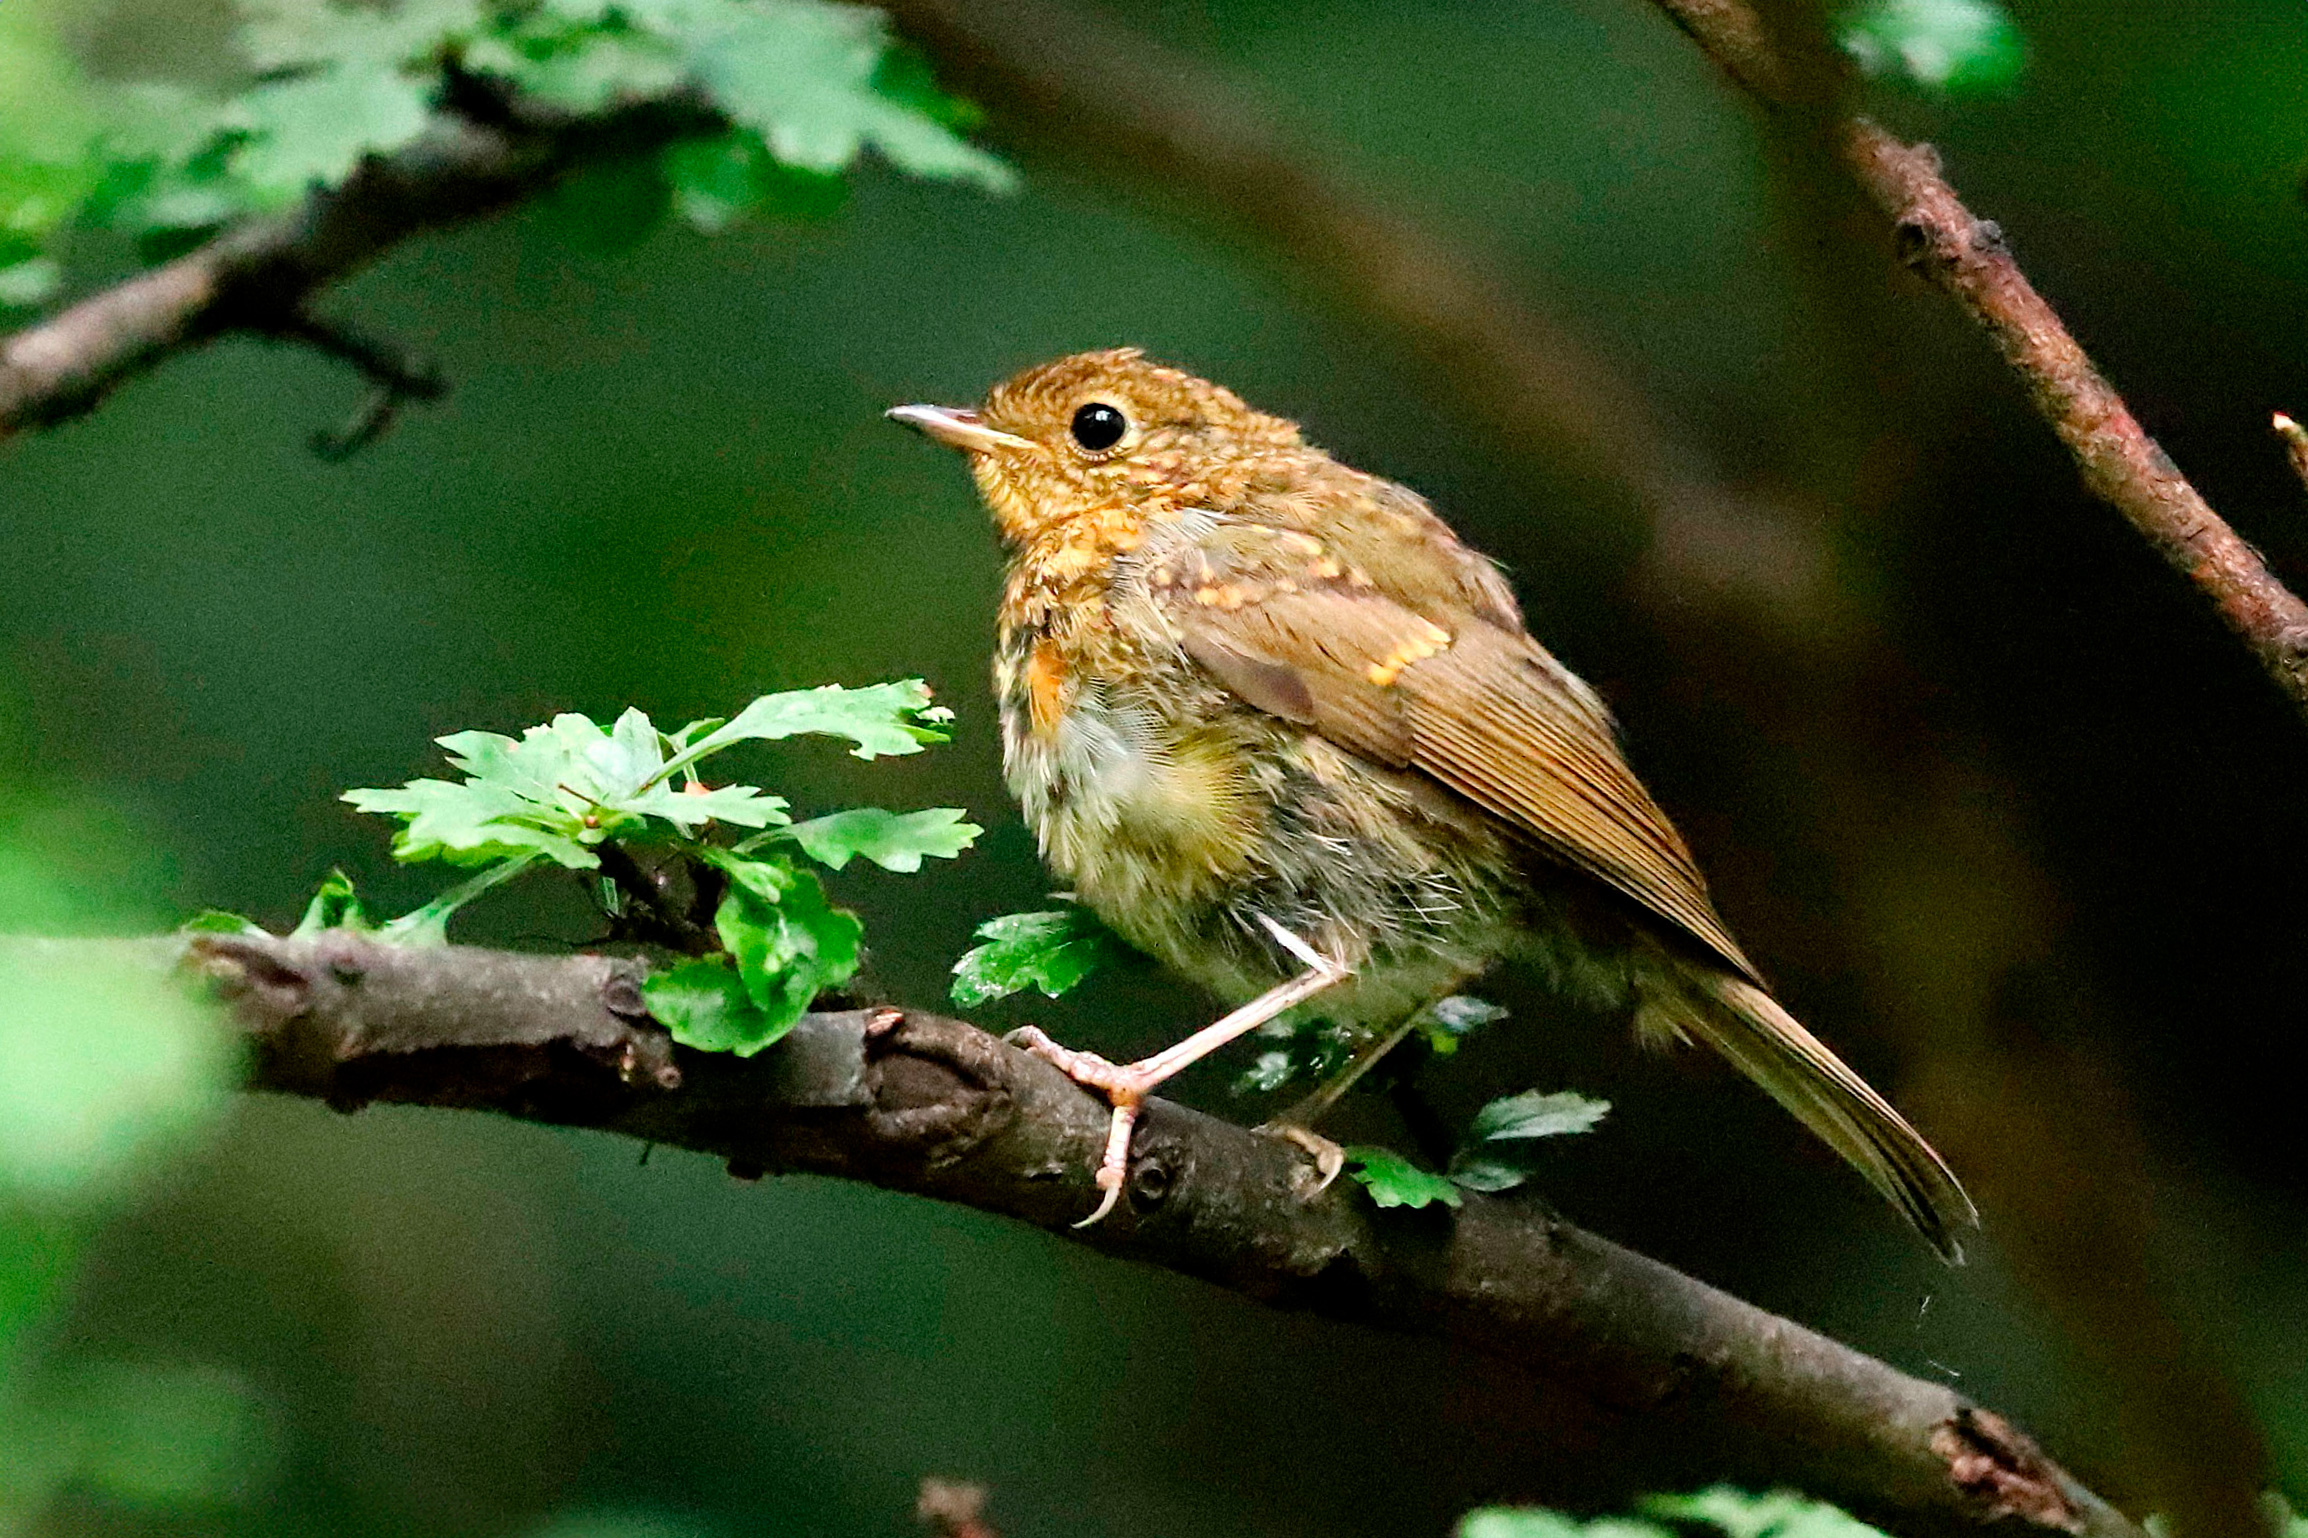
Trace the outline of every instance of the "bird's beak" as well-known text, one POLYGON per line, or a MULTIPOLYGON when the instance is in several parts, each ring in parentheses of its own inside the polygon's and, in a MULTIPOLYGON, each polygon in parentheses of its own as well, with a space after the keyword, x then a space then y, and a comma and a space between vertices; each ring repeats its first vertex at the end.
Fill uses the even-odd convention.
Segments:
POLYGON ((891 408, 885 414, 889 419, 914 427, 936 441, 965 452, 978 453, 999 450, 1026 450, 1035 446, 1029 441, 987 426, 975 410, 909 403, 891 408))

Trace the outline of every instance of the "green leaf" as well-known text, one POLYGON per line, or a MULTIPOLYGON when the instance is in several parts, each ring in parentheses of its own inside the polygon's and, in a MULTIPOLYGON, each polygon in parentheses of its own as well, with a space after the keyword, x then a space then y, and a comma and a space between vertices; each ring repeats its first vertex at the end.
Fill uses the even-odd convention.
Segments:
POLYGON ((1718 1528, 1730 1538, 1883 1538, 1879 1531, 1831 1505, 1783 1489, 1759 1495, 1720 1484, 1689 1495, 1651 1497, 1640 1505, 1644 1515, 1677 1523, 1704 1523, 1718 1528))
POLYGON ((464 50, 461 62, 468 71, 507 79, 531 100, 575 113, 592 115, 619 104, 667 95, 680 84, 684 67, 680 51, 662 39, 620 28, 614 31, 588 25, 570 25, 559 17, 543 16, 473 40, 464 50))
POLYGON ((1463 1039, 1479 1028, 1507 1018, 1509 1013, 1503 1006, 1472 996, 1454 995, 1439 1000, 1427 1007, 1420 1022, 1421 1030, 1431 1050, 1439 1057, 1454 1054, 1463 1039))
POLYGON ((782 827, 790 822, 785 799, 763 793, 755 786, 708 787, 696 782, 677 788, 661 782, 638 794, 604 803, 619 812, 660 817, 689 834, 709 820, 751 828, 782 827))
POLYGON ((1480 1142, 1542 1138, 1590 1131, 1610 1111, 1610 1102, 1568 1091, 1549 1093, 1532 1091, 1491 1101, 1479 1111, 1470 1128, 1470 1139, 1480 1142))
POLYGON ((688 960, 669 970, 651 974, 642 984, 642 995, 653 1017, 666 1026, 676 1042, 698 1050, 728 1052, 749 1055, 777 1038, 763 1014, 753 1006, 737 973, 725 958, 688 960))
POLYGON ((716 911, 716 930, 733 961, 749 1002, 762 1018, 760 1038, 736 1050, 746 1056, 784 1035, 822 991, 854 977, 859 962, 862 926, 854 915, 830 905, 817 878, 782 859, 749 859, 724 850, 705 849, 700 856, 730 876, 729 890, 716 911))
POLYGON ((1470 1511, 1460 1522, 1456 1538, 1674 1538, 1670 1530, 1656 1524, 1615 1517, 1583 1520, 1556 1511, 1534 1508, 1491 1508, 1470 1511))
POLYGON ((582 812, 533 798, 504 785, 488 781, 448 782, 422 778, 397 789, 354 789, 340 798, 363 812, 401 817, 407 824, 394 840, 394 857, 407 864, 436 859, 463 866, 485 865, 531 851, 542 854, 571 869, 596 868, 599 857, 577 841, 585 832, 582 812))
POLYGON ((1488 1102, 1477 1114, 1462 1145, 1452 1159, 1447 1173, 1454 1182, 1470 1189, 1493 1193, 1523 1185, 1536 1168, 1535 1150, 1528 1146, 1538 1139, 1589 1132, 1609 1112, 1610 1102, 1566 1091, 1546 1094, 1533 1091, 1488 1102))
POLYGON ((930 688, 918 678, 853 689, 832 685, 759 697, 730 721, 685 744, 660 773, 660 779, 744 740, 779 740, 804 733, 845 737, 855 744, 852 755, 862 759, 918 753, 924 745, 949 740, 943 728, 952 712, 932 704, 930 688))
POLYGON ((203 909, 179 926, 178 932, 184 934, 218 933, 244 935, 266 935, 267 931, 247 917, 217 909, 203 909))
POLYGON ((237 98, 226 110, 225 125, 245 131, 250 138, 232 157, 231 168, 263 202, 279 206, 297 200, 316 187, 339 186, 367 155, 387 155, 408 145, 424 130, 429 114, 430 83, 412 79, 396 68, 366 64, 327 69, 315 74, 260 84, 237 98))
POLYGON ((972 180, 994 192, 1010 190, 1015 176, 1003 162, 969 144, 920 108, 915 80, 903 80, 896 96, 882 91, 879 72, 890 46, 885 19, 870 9, 805 0, 630 0, 620 8, 640 26, 682 48, 690 76, 732 123, 757 133, 779 162, 828 174, 847 168, 865 148, 878 152, 901 170, 928 177, 972 180))
POLYGON ((1053 998, 1063 995, 1094 971, 1128 953, 1126 948, 1083 907, 1020 913, 998 917, 979 926, 975 934, 989 943, 973 948, 955 963, 951 997, 959 1006, 976 1006, 1032 987, 1053 998))
POLYGON ((44 303, 61 288, 62 270, 53 259, 37 257, 0 268, 0 306, 28 308, 44 303))
POLYGON ((1860 0, 1840 13, 1834 29, 1837 41, 1867 75, 1947 95, 1983 94, 2012 86, 2025 66, 2025 46, 2018 28, 1997 0, 1860 0))
POLYGON ((290 933, 290 938, 308 938, 330 928, 364 930, 370 927, 349 876, 340 869, 332 869, 316 891, 299 923, 290 933))
POLYGON ((885 869, 906 874, 919 871, 924 856, 951 859, 970 846, 984 829, 963 819, 966 813, 956 808, 934 808, 900 815, 878 808, 854 808, 794 825, 778 836, 792 838, 810 857, 838 871, 860 854, 885 869))
POLYGON ((237 1053, 237 1038, 168 972, 27 949, 0 958, 0 1057, 9 1067, 0 1077, 0 1214, 16 1199, 49 1210, 83 1209, 112 1197, 135 1175, 223 1109, 237 1053))
POLYGON ((1457 1185, 1446 1177, 1423 1171, 1398 1154, 1376 1147, 1350 1147, 1346 1149, 1348 1172, 1368 1189, 1375 1204, 1382 1208, 1402 1207, 1423 1208, 1438 1201, 1455 1208, 1464 1202, 1457 1185))

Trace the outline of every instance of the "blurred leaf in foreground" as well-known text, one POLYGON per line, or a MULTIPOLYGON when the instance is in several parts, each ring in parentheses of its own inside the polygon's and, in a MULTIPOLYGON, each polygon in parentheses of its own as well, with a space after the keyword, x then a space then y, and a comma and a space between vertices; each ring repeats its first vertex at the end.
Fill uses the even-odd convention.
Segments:
POLYGON ((1860 0, 1837 16, 1835 39, 1866 75, 1952 96, 1988 93, 2011 87, 2024 68, 2026 49, 2018 27, 1996 0, 1860 0))

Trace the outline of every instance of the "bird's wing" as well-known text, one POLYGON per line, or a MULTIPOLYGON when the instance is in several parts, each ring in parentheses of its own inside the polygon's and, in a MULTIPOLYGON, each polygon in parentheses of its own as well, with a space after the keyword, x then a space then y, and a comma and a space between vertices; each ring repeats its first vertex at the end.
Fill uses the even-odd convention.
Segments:
POLYGON ((1354 544, 1309 521, 1293 529, 1229 516, 1183 545, 1149 553, 1144 588, 1174 629, 1183 650, 1237 697, 1385 765, 1422 771, 1506 823, 1548 855, 1599 879, 1680 928, 1743 978, 1757 976, 1716 913, 1688 847, 1623 759, 1606 709, 1589 689, 1523 631, 1494 569, 1440 527, 1397 542, 1376 572, 1339 556, 1354 544))

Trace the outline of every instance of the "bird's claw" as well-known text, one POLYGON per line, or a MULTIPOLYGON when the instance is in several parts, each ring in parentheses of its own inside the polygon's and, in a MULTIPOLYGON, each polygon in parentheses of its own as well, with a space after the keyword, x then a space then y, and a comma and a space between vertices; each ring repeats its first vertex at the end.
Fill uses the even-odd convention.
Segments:
POLYGON ((1344 1169, 1346 1154, 1340 1145, 1303 1126, 1286 1121, 1264 1123, 1253 1129, 1258 1134, 1278 1138, 1294 1145, 1307 1154, 1313 1162, 1319 1179, 1310 1191, 1305 1192, 1303 1200, 1311 1201, 1326 1191, 1344 1169))
POLYGON ((1094 1181, 1103 1194, 1095 1211, 1072 1227, 1087 1228, 1107 1217, 1118 1204, 1126 1178, 1131 1133, 1150 1087, 1143 1074, 1094 1054, 1061 1046, 1036 1027, 1025 1026, 1006 1034, 1003 1040, 1050 1063, 1073 1081, 1104 1096, 1112 1110, 1106 1144, 1094 1181))

